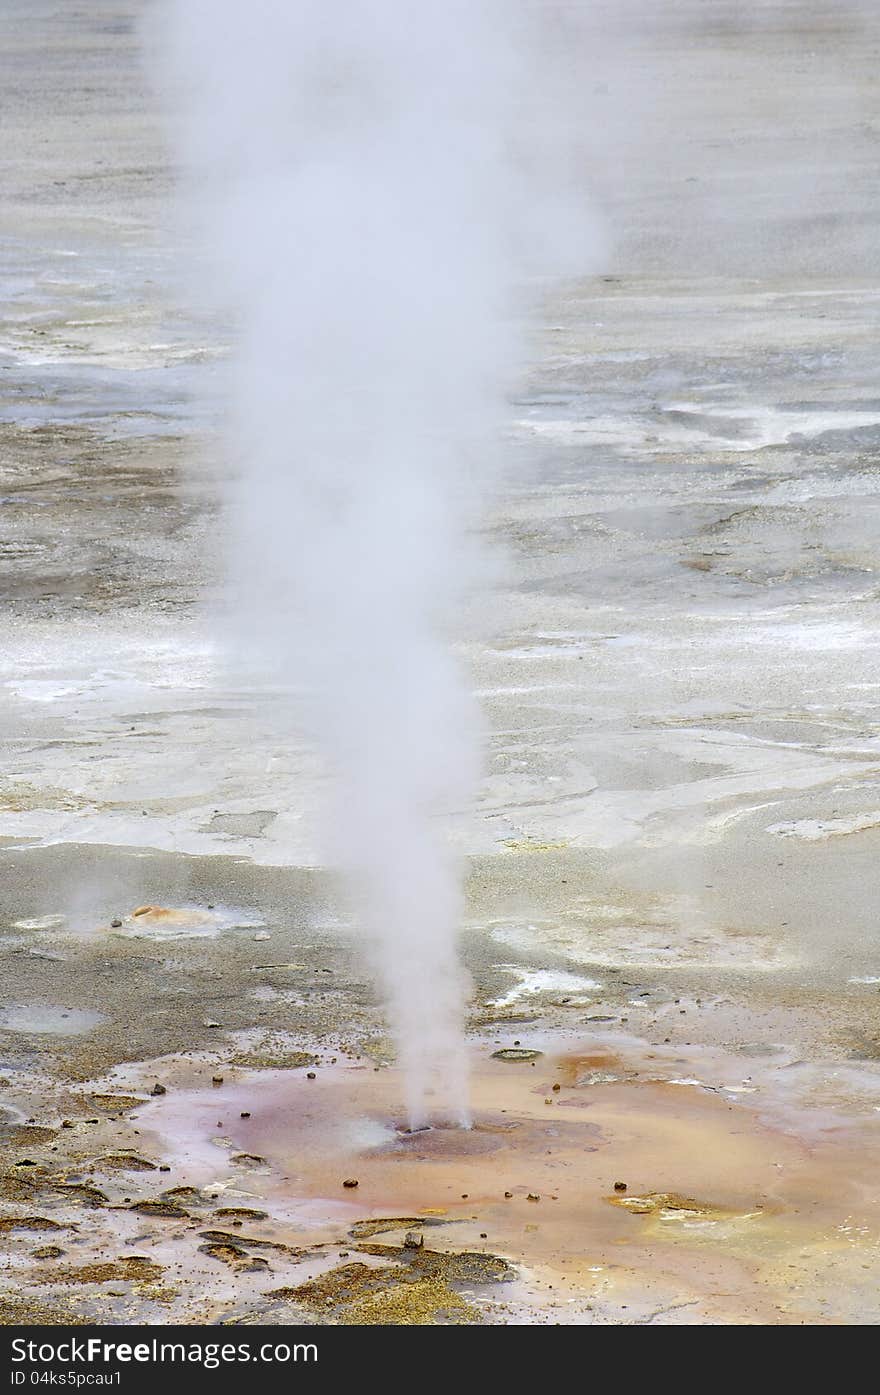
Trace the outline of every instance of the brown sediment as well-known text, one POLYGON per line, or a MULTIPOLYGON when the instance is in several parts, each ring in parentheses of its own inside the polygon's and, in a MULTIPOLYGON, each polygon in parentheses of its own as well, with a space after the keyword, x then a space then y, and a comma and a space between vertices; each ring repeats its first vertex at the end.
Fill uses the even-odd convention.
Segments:
POLYGON ((185 1208, 173 1201, 146 1199, 132 1203, 128 1209, 145 1215, 163 1218, 190 1219, 190 1214, 185 1208))
POLYGON ((364 1294, 343 1308, 338 1320, 341 1325, 459 1325, 480 1323, 482 1319, 479 1310, 439 1279, 421 1279, 414 1282, 392 1285, 387 1288, 364 1294))
POLYGON ((94 1167, 140 1172, 157 1170, 158 1165, 134 1153, 120 1152, 112 1154, 103 1155, 94 1161, 94 1167))
POLYGON ((5 1123, 0 1125, 0 1145, 25 1149, 31 1146, 53 1141, 57 1135, 57 1130, 51 1127, 22 1124, 11 1124, 5 1123))
POLYGON ((234 1054, 229 1057, 229 1064, 248 1069, 297 1069, 315 1064, 317 1058, 310 1052, 286 1049, 280 1046, 277 1050, 263 1048, 234 1054))
POLYGON ((605 1199, 612 1204, 621 1207, 633 1214, 657 1216, 661 1219, 687 1219, 724 1220, 739 1216, 762 1214, 764 1207, 759 1205, 749 1212, 740 1212, 710 1203, 672 1193, 661 1192, 638 1195, 610 1195, 605 1199))
POLYGON ((70 1228, 49 1218, 40 1216, 24 1216, 22 1217, 0 1217, 0 1233, 7 1233, 18 1230, 31 1230, 35 1231, 56 1230, 70 1228))
POLYGON ((208 1241, 198 1247, 199 1252, 224 1263, 241 1273, 252 1272, 265 1272, 269 1269, 268 1261, 261 1257, 250 1255, 246 1249, 230 1240, 225 1241, 208 1241))
POLYGON ((398 1281, 398 1271, 391 1267, 373 1267, 360 1262, 352 1262, 338 1267, 294 1287, 289 1286, 270 1291, 269 1297, 292 1299, 308 1307, 323 1309, 353 1302, 363 1296, 398 1281))
POLYGON ((519 1063, 533 1062, 539 1059, 543 1053, 538 1050, 519 1048, 502 1048, 492 1053, 492 1058, 506 1062, 519 1063))
POLYGON ((446 1252, 427 1249, 422 1246, 409 1245, 395 1246, 362 1243, 357 1245, 357 1251, 381 1258, 392 1259, 407 1266, 411 1270, 430 1277, 440 1277, 450 1282, 462 1282, 472 1284, 486 1284, 511 1279, 513 1275, 511 1265, 499 1256, 478 1252, 446 1252))
POLYGON ((356 1222, 349 1230, 349 1235, 356 1239, 367 1239, 374 1235, 393 1230, 418 1226, 436 1226, 446 1224, 441 1218, 421 1215, 417 1216, 375 1218, 356 1222))
POLYGON ((420 1277, 413 1281, 401 1280, 399 1270, 391 1267, 372 1267, 358 1262, 339 1267, 301 1285, 274 1290, 270 1296, 294 1301, 326 1319, 346 1325, 421 1325, 439 1323, 471 1323, 480 1321, 479 1311, 468 1303, 442 1277, 420 1277))
POLYGON ((281 1243, 239 1234, 233 1234, 220 1230, 208 1230, 200 1232, 200 1237, 211 1243, 233 1245, 238 1247, 261 1248, 289 1254, 299 1253, 296 1247, 292 1247, 281 1243))
POLYGON ((97 1262, 33 1271, 29 1276, 29 1281, 39 1286, 61 1284, 101 1284, 113 1281, 153 1281, 161 1278, 165 1267, 144 1257, 133 1256, 112 1261, 97 1262))
POLYGON ((144 1098, 125 1095, 116 1095, 109 1093, 93 1093, 88 1097, 91 1104, 101 1109, 120 1114, 128 1113, 140 1105, 147 1103, 144 1098))
POLYGON ((31 1327, 41 1327, 89 1325, 93 1323, 93 1317, 76 1313, 29 1296, 23 1297, 7 1294, 0 1294, 0 1325, 31 1327))

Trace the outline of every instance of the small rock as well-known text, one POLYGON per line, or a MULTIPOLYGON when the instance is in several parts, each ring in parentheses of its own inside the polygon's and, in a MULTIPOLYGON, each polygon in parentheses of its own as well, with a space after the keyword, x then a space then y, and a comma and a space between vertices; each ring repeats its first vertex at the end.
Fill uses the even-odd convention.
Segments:
POLYGON ((75 1127, 74 1122, 68 1119, 64 1119, 61 1123, 61 1128, 69 1129, 75 1127))
POLYGON ((316 1079, 316 1073, 311 1071, 307 1073, 307 1079, 312 1080, 316 1079))
POLYGON ((150 1091, 151 1096, 161 1096, 167 1093, 166 1087, 157 1082, 156 1082, 150 1091))
POLYGON ((254 941, 268 941, 271 937, 270 933, 265 931, 260 931, 253 936, 254 941))
POLYGON ((359 1184, 358 1179, 354 1178, 348 1178, 343 1180, 343 1187, 349 1189, 356 1188, 359 1184))
POLYGON ((170 1172, 171 1168, 170 1165, 159 1165, 159 1172, 170 1172))
POLYGON ((505 1191, 504 1196, 507 1199, 511 1199, 513 1195, 513 1193, 509 1191, 505 1191))
POLYGON ((204 1019, 202 1023, 203 1027, 210 1029, 216 1029, 220 1028, 220 1023, 216 1021, 208 1019, 204 1019))
POLYGON ((115 918, 110 921, 111 928, 121 928, 123 923, 121 919, 115 918))
POLYGON ((531 1202, 536 1202, 540 1201, 540 1196, 532 1193, 528 1193, 527 1200, 531 1202))
POLYGON ((421 1249, 424 1245, 424 1238, 421 1233, 414 1231, 409 1231, 405 1233, 404 1243, 404 1247, 408 1249, 421 1249))
POLYGON ((614 1184, 614 1188, 615 1192, 625 1192, 627 1189, 627 1183, 622 1181, 616 1181, 614 1184))
POLYGON ((239 1116, 243 1119, 247 1119, 251 1117, 250 1111, 242 1111, 239 1116))
POLYGON ((216 1075, 212 1077, 212 1085, 216 1087, 222 1085, 224 1082, 224 1077, 220 1075, 216 1075))
POLYGON ((561 1083, 554 1083, 552 1086, 552 1092, 559 1092, 561 1089, 561 1083))

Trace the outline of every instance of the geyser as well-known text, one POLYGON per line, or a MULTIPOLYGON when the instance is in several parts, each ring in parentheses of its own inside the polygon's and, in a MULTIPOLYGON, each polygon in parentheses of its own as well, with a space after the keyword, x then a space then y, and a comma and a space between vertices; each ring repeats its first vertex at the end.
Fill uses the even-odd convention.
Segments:
POLYGON ((479 564, 471 526, 496 453, 505 394, 518 369, 523 285, 537 273, 554 273, 574 240, 583 266, 583 239, 573 239, 559 78, 547 40, 546 12, 506 0, 297 0, 171 0, 164 8, 163 47, 185 199, 197 218, 205 285, 214 308, 233 316, 235 345, 228 386, 228 439, 237 474, 228 507, 234 541, 230 587, 248 651, 299 697, 299 713, 333 771, 327 854, 347 875, 375 952, 405 1077, 409 1124, 419 1128, 431 1115, 467 1123, 467 1069, 462 1030, 463 986, 455 944, 461 912, 461 868, 448 838, 447 815, 468 808, 480 771, 480 719, 454 647, 479 564))

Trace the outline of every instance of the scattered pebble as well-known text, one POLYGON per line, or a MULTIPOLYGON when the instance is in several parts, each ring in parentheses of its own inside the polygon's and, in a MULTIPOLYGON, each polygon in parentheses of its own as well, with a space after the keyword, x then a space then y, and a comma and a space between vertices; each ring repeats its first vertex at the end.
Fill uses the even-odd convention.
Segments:
POLYGON ((627 1183, 620 1181, 616 1181, 614 1184, 614 1190, 617 1192, 625 1192, 627 1189, 627 1183))
POLYGON ((505 1191, 504 1196, 507 1199, 511 1199, 513 1195, 513 1193, 509 1191, 505 1191))
POLYGON ((224 1082, 224 1077, 219 1075, 212 1076, 212 1086, 221 1086, 224 1082))
POLYGON ((354 1178, 348 1178, 343 1180, 343 1187, 349 1189, 356 1188, 359 1184, 358 1179, 354 1178))
POLYGON ((242 1111, 239 1116, 243 1119, 247 1119, 251 1117, 250 1111, 242 1111))
POLYGON ((311 1071, 307 1073, 307 1079, 312 1080, 316 1079, 316 1073, 311 1071))
POLYGON ((552 1086, 552 1092, 559 1092, 561 1089, 561 1083, 554 1083, 552 1086))
POLYGON ((414 1231, 409 1231, 405 1233, 404 1243, 404 1247, 410 1249, 421 1249, 424 1245, 424 1238, 421 1233, 414 1231))
POLYGON ((150 1091, 151 1096, 161 1096, 167 1093, 166 1087, 157 1082, 156 1082, 150 1091))
POLYGON ((115 918, 110 921, 111 928, 121 928, 123 923, 121 919, 115 918))
POLYGON ((528 1193, 527 1200, 532 1202, 536 1202, 540 1201, 540 1196, 532 1193, 528 1193))

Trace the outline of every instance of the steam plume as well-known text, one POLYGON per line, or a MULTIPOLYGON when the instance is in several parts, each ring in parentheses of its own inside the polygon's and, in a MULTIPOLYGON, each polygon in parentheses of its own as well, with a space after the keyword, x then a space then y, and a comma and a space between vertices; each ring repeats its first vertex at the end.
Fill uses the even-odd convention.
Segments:
POLYGON ((430 1109, 467 1120, 462 985, 455 944, 461 913, 460 870, 448 842, 443 815, 470 802, 480 771, 480 720, 452 646, 476 566, 468 529, 493 457, 507 389, 518 369, 521 284, 536 273, 556 271, 571 228, 566 157, 540 14, 511 0, 166 0, 165 53, 175 80, 184 192, 198 209, 213 304, 235 316, 236 342, 230 389, 230 443, 240 469, 230 510, 235 536, 231 586, 249 634, 289 683, 307 695, 308 722, 334 770, 330 857, 348 873, 374 943, 405 1078, 410 1123, 420 1126, 430 1109))

